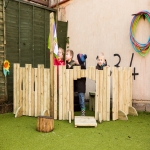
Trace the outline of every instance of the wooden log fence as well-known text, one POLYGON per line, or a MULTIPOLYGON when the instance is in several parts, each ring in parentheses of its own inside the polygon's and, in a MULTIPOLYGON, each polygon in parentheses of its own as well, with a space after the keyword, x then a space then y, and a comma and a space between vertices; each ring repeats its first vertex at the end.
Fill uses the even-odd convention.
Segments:
MULTIPOLYGON (((69 120, 74 119, 74 83, 73 81, 83 77, 85 77, 95 81, 96 82, 95 103, 95 119, 100 121, 110 121, 110 89, 111 91, 110 82, 110 67, 105 67, 104 70, 96 70, 95 67, 90 67, 85 70, 81 70, 80 66, 76 66, 72 69, 68 69, 64 66, 59 66, 59 70, 56 65, 54 67, 54 119, 65 120, 69 120), (57 77, 59 81, 57 84, 57 77)), ((50 69, 44 68, 44 65, 38 65, 38 68, 32 68, 32 64, 26 64, 25 67, 20 67, 20 64, 14 64, 14 83, 13 87, 14 101, 14 113, 16 118, 23 115, 30 116, 50 116, 50 69)), ((119 68, 119 69, 112 67, 112 77, 113 85, 112 83, 113 103, 112 112, 113 120, 121 119, 122 117, 125 121, 126 116, 130 113, 135 114, 135 110, 132 106, 132 68, 119 68)))

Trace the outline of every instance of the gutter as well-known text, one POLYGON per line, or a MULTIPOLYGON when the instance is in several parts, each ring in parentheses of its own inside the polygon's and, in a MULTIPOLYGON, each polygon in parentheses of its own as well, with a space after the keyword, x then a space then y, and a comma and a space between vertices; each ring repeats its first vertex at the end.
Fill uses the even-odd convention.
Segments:
POLYGON ((52 5, 49 7, 53 8, 60 5, 69 1, 71 0, 64 0, 62 1, 57 4, 52 5))

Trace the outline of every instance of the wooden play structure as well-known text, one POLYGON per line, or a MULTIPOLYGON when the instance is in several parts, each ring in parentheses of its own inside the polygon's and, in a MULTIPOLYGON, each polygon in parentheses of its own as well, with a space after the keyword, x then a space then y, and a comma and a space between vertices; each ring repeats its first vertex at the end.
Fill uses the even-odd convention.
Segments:
MULTIPOLYGON (((96 83, 96 87, 95 98, 92 100, 95 100, 95 119, 100 121, 110 121, 110 113, 112 113, 112 120, 122 119, 123 120, 127 120, 127 114, 137 115, 136 110, 132 106, 132 68, 117 68, 113 67, 112 69, 112 112, 110 109, 110 92, 111 88, 110 81, 111 80, 110 73, 110 67, 105 67, 104 70, 96 70, 95 67, 90 67, 85 70, 81 70, 79 66, 75 66, 74 69, 68 69, 64 66, 59 66, 59 74, 58 72, 59 77, 57 77, 57 70, 57 66, 54 66, 54 106, 54 119, 65 120, 69 120, 70 123, 74 118, 74 88, 73 81, 83 77, 85 77, 95 81, 96 83), (57 78, 60 80, 57 84, 57 78)), ((22 67, 18 64, 14 64, 14 113, 16 117, 24 115, 29 116, 50 116, 50 110, 51 106, 50 99, 50 82, 51 78, 50 73, 50 69, 44 68, 44 65, 38 65, 38 68, 32 68, 31 64, 26 64, 25 67, 22 67)))

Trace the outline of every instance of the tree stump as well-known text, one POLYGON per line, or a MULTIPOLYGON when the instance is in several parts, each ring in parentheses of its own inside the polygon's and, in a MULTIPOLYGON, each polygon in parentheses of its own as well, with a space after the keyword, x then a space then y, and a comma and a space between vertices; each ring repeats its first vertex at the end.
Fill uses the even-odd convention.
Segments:
POLYGON ((54 119, 52 117, 44 116, 38 116, 37 125, 37 130, 40 132, 49 132, 53 130, 54 128, 54 119))

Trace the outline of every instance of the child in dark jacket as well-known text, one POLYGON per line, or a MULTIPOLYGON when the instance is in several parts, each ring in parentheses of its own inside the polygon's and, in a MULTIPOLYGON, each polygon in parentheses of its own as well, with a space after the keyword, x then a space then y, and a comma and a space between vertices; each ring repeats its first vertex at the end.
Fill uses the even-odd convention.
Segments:
MULTIPOLYGON (((86 79, 85 77, 80 79, 75 80, 74 84, 74 88, 75 92, 78 92, 79 98, 79 102, 81 110, 81 116, 85 116, 85 97, 86 83, 86 79)), ((77 60, 76 65, 77 63, 80 67, 81 65, 81 69, 86 69, 85 62, 85 61, 87 57, 87 55, 82 54, 78 54, 77 56, 77 60)))
POLYGON ((68 49, 66 52, 66 69, 73 69, 73 66, 77 65, 75 64, 77 63, 73 60, 74 52, 72 50, 68 49))

